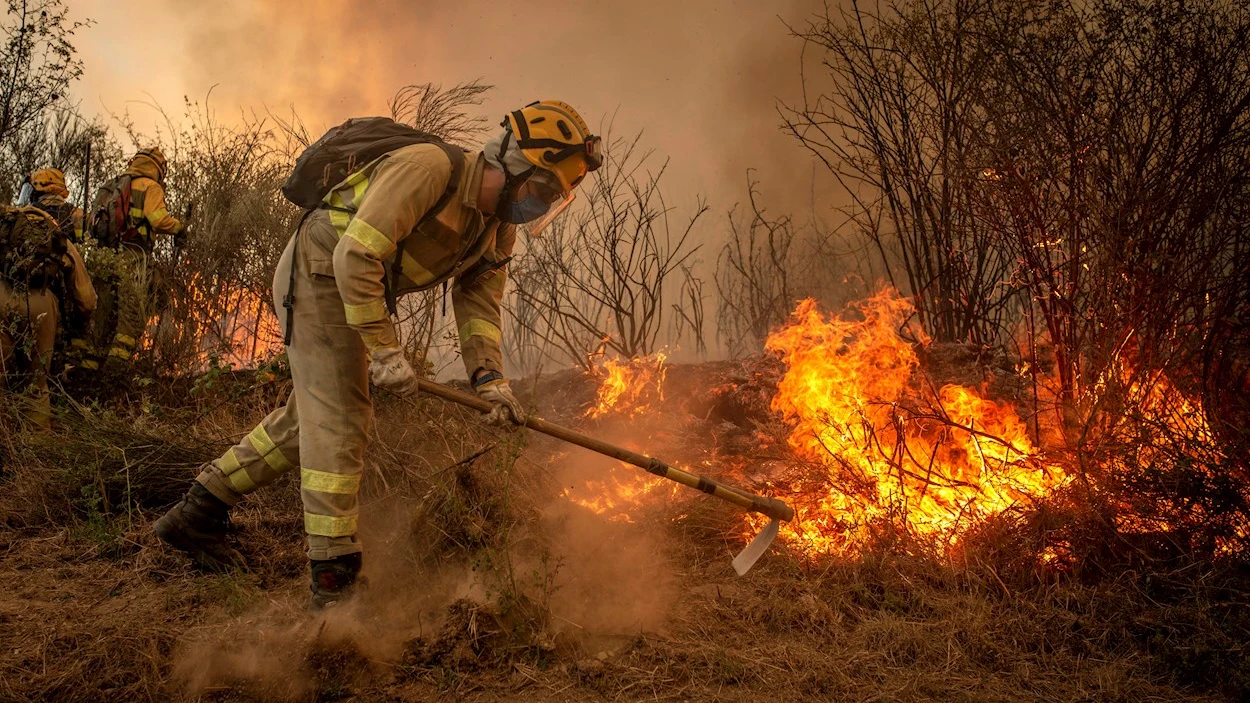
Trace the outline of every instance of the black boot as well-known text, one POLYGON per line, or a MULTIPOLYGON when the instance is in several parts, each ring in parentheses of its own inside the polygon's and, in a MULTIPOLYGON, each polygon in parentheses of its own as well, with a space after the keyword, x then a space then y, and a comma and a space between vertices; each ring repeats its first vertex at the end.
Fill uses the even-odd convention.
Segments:
POLYGON ((362 554, 358 552, 326 560, 310 560, 311 583, 310 587, 311 593, 310 612, 318 612, 324 609, 343 605, 350 600, 358 588, 363 585, 363 579, 359 579, 362 562, 362 554))
POLYGON ((157 537, 166 543, 186 553, 202 568, 212 571, 224 571, 245 566, 242 556, 225 542, 229 521, 229 506, 212 494, 201 483, 195 482, 182 501, 171 509, 154 524, 154 531, 157 537))

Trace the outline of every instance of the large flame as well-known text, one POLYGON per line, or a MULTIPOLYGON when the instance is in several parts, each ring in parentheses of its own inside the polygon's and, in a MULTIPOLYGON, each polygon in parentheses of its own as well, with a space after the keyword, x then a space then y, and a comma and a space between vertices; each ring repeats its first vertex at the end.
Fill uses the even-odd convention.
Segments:
POLYGON ((788 443, 801 457, 824 469, 778 493, 798 507, 798 520, 784 526, 783 533, 800 548, 810 552, 843 554, 855 551, 878 529, 903 529, 913 535, 954 542, 966 527, 1054 488, 1065 479, 1062 471, 1039 461, 1024 424, 1010 406, 987 400, 971 389, 949 384, 935 392, 917 378, 918 358, 913 346, 899 334, 913 311, 911 304, 888 289, 852 306, 840 317, 825 318, 812 300, 801 301, 787 326, 770 335, 765 348, 782 356, 787 368, 772 406, 792 427, 788 443))

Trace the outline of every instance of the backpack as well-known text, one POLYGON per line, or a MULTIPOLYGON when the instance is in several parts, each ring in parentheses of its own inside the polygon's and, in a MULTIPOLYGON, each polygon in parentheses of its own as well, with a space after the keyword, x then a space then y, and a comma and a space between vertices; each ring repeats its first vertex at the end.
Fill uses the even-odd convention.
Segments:
POLYGON ((322 206, 324 197, 337 185, 353 173, 384 154, 409 145, 426 143, 438 145, 446 151, 453 164, 453 174, 447 190, 431 212, 439 211, 458 184, 460 169, 464 161, 463 152, 435 135, 423 132, 385 117, 352 118, 332 129, 303 151, 297 159, 293 171, 282 187, 282 193, 289 201, 306 210, 312 210, 322 206))
POLYGON ((38 203, 34 205, 56 220, 63 235, 70 240, 78 244, 73 222, 74 205, 66 201, 54 205, 50 204, 38 203))
POLYGON ((65 276, 71 266, 68 262, 68 241, 55 221, 36 207, 13 207, 0 204, 0 277, 17 290, 43 290, 50 289, 59 294, 64 286, 65 276))
MULTIPOLYGON (((307 211, 305 217, 314 210, 325 206, 324 198, 350 175, 374 160, 396 149, 415 144, 434 144, 443 149, 452 164, 451 176, 444 192, 439 199, 419 221, 418 226, 437 215, 456 193, 465 159, 461 149, 447 143, 435 135, 420 131, 385 117, 353 118, 330 130, 300 154, 290 175, 281 189, 286 199, 307 211)), ((398 277, 402 258, 396 254, 393 264, 383 277, 386 306, 391 315, 396 314, 396 297, 394 279, 398 277)), ((290 346, 293 321, 295 266, 291 266, 287 292, 283 299, 287 323, 283 343, 290 346)))
POLYGON ((90 223, 88 229, 98 244, 105 247, 114 248, 137 237, 140 233, 130 216, 132 186, 132 177, 126 173, 106 183, 98 189, 90 211, 90 223))

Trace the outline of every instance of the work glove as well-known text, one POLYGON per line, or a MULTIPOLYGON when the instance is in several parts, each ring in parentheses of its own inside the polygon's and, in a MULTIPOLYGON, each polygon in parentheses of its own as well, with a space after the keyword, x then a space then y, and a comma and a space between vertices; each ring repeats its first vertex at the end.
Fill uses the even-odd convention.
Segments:
POLYGON ((376 386, 401 396, 407 396, 415 394, 418 390, 418 382, 416 374, 399 346, 384 346, 373 350, 370 366, 370 380, 376 386))
POLYGON ((526 417, 523 407, 512 392, 508 381, 499 372, 488 372, 474 382, 474 388, 479 397, 491 403, 494 407, 486 416, 486 423, 496 426, 506 427, 512 424, 525 424, 526 417))

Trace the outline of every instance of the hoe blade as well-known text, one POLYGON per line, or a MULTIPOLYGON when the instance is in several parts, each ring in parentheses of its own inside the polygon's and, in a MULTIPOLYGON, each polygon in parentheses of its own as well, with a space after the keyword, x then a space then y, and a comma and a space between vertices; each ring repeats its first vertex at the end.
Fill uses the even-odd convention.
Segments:
POLYGON ((773 519, 752 541, 744 550, 733 559, 732 566, 740 577, 749 571, 776 538, 779 528, 779 520, 773 519))

